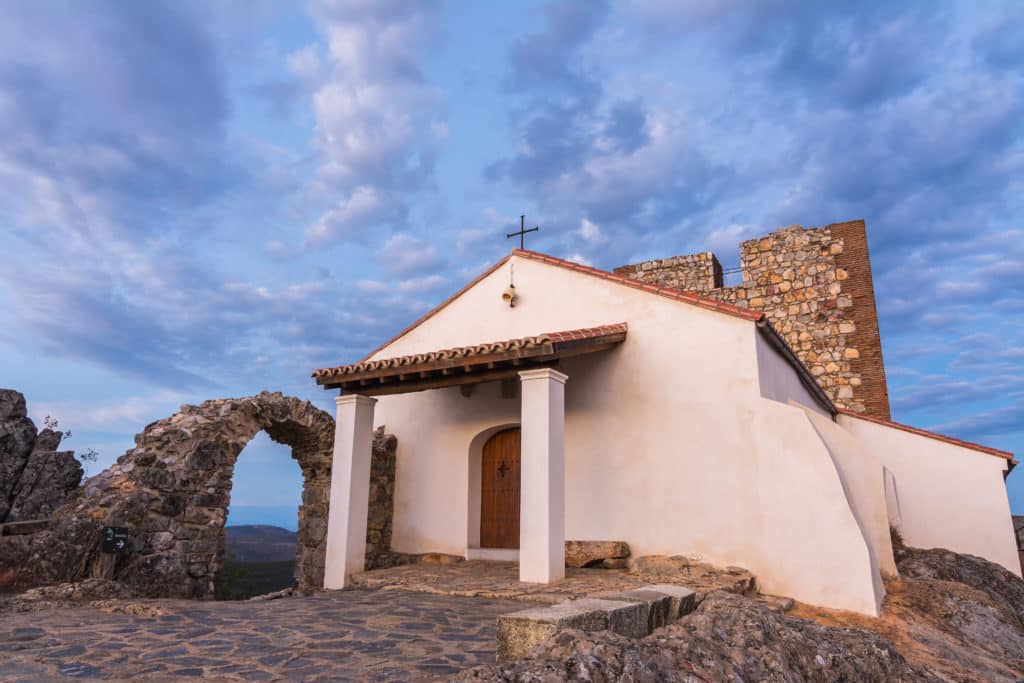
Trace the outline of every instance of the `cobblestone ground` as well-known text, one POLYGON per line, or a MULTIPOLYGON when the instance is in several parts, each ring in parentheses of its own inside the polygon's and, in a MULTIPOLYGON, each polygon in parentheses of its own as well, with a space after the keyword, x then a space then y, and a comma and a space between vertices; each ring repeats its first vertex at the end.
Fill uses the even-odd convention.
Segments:
POLYGON ((494 661, 496 617, 526 607, 522 601, 446 596, 397 590, 377 591, 355 590, 259 602, 199 602, 174 600, 100 601, 81 607, 4 614, 0 620, 0 682, 19 682, 75 679, 142 680, 152 683, 168 680, 285 680, 289 681, 364 680, 427 680, 447 677, 463 669, 494 661))

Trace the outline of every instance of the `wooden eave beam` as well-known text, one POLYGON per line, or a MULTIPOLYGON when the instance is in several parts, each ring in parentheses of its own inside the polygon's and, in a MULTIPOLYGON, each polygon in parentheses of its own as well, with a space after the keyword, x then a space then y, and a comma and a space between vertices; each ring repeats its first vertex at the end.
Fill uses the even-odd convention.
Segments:
POLYGON ((355 389, 358 393, 368 396, 377 396, 410 393, 434 389, 504 380, 516 378, 523 367, 537 368, 555 366, 557 362, 540 362, 528 366, 510 367, 476 373, 471 375, 461 374, 442 375, 431 378, 412 382, 394 383, 355 389))
POLYGON ((508 350, 501 353, 440 359, 427 363, 383 368, 363 373, 316 378, 317 383, 327 389, 338 389, 370 395, 385 395, 506 379, 527 367, 550 367, 560 359, 612 349, 626 339, 626 332, 621 332, 592 338, 551 342, 532 347, 508 350))
POLYGON ((425 363, 382 368, 368 371, 343 375, 316 378, 317 383, 326 386, 340 382, 347 382, 359 379, 371 379, 383 376, 392 376, 399 373, 412 374, 419 372, 461 367, 467 365, 476 365, 490 363, 498 363, 515 358, 529 358, 537 356, 549 356, 554 353, 554 343, 546 343, 532 347, 517 349, 511 349, 498 353, 464 356, 458 356, 451 358, 439 359, 425 363))

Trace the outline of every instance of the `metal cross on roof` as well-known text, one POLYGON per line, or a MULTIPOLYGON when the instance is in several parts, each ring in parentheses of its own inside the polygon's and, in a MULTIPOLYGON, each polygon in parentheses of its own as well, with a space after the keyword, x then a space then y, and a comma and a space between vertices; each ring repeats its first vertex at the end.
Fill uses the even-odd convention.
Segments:
POLYGON ((524 237, 526 233, 539 231, 539 227, 535 226, 529 229, 525 229, 525 215, 521 215, 521 227, 520 231, 509 233, 507 234, 507 238, 511 238, 518 235, 521 241, 520 248, 525 250, 524 243, 524 237))

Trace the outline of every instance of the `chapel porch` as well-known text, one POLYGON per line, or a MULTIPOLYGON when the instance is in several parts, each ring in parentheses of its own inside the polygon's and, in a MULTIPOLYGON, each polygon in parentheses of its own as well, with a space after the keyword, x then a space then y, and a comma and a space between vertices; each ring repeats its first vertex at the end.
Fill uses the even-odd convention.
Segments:
MULTIPOLYGON (((546 584, 565 579, 565 384, 570 376, 560 371, 563 359, 610 350, 626 340, 626 323, 621 323, 383 359, 316 371, 314 378, 324 388, 342 390, 336 399, 337 411, 324 587, 338 589, 350 585, 349 577, 362 571, 364 564, 371 443, 376 397, 455 387, 469 399, 476 384, 517 382, 520 401, 518 427, 519 472, 518 511, 518 582, 546 584)), ((512 554, 497 552, 494 559, 509 559, 512 554)))

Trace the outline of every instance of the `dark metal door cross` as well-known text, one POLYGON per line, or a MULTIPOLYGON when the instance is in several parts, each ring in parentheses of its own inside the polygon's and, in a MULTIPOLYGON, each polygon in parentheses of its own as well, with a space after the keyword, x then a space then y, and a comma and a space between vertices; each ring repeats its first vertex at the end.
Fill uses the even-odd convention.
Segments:
POLYGON ((510 468, 507 465, 503 460, 498 468, 498 470, 503 478, 505 474, 510 468))
POLYGON ((524 244, 524 237, 526 233, 539 231, 539 226, 536 226, 530 229, 525 229, 525 215, 521 215, 521 227, 520 231, 506 234, 508 239, 518 235, 521 242, 520 249, 525 249, 524 244))

